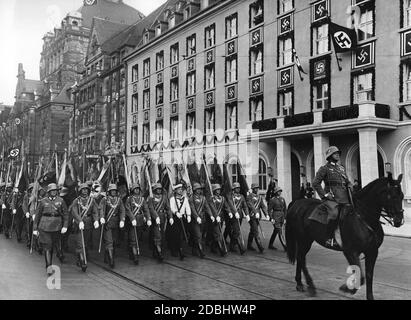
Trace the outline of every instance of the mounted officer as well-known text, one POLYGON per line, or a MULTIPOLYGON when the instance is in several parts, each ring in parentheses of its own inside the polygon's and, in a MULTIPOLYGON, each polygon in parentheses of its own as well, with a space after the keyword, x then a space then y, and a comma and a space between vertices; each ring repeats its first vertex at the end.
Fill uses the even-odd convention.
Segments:
POLYGON ((212 199, 214 206, 216 210, 215 215, 215 223, 212 224, 212 236, 213 242, 211 246, 211 250, 215 253, 215 249, 217 246, 221 256, 225 256, 227 253, 227 249, 223 237, 221 230, 222 230, 222 224, 225 216, 230 212, 230 208, 227 201, 224 196, 221 195, 221 191, 222 187, 218 183, 212 186, 213 195, 212 199))
MULTIPOLYGON (((268 208, 268 212, 272 223, 274 227, 273 233, 270 239, 269 244, 269 249, 273 250, 277 250, 277 248, 273 246, 277 235, 281 233, 284 222, 287 212, 287 207, 285 199, 281 195, 283 190, 278 186, 274 191, 274 197, 270 200, 268 208)), ((287 250, 283 245, 284 251, 287 250)))
POLYGON ((127 218, 128 216, 126 227, 127 227, 129 243, 131 247, 131 251, 134 264, 138 265, 139 261, 139 248, 138 243, 139 239, 142 239, 144 228, 147 223, 148 228, 152 226, 152 222, 150 214, 147 203, 143 196, 141 194, 141 188, 139 184, 133 184, 130 189, 131 195, 127 197, 125 205, 126 212, 127 218))
POLYGON ((118 234, 120 229, 124 228, 125 224, 125 210, 124 205, 122 200, 119 196, 117 186, 116 184, 111 184, 108 189, 107 196, 101 200, 100 210, 100 221, 104 226, 104 233, 105 255, 105 263, 107 260, 111 268, 114 268, 115 264, 114 257, 114 239, 118 240, 118 234))
POLYGON ((328 215, 327 235, 328 239, 325 244, 328 247, 333 248, 335 247, 334 232, 338 224, 339 207, 351 204, 351 193, 350 188, 352 188, 352 184, 349 180, 345 171, 345 168, 339 164, 341 152, 337 147, 333 146, 327 149, 325 157, 328 163, 319 169, 313 182, 313 187, 323 201, 321 207, 327 211, 328 215), (324 190, 321 184, 323 181, 325 185, 324 190))
POLYGON ((150 232, 150 239, 152 239, 154 247, 153 255, 157 257, 160 263, 164 258, 162 253, 164 245, 165 239, 165 232, 168 222, 172 217, 170 209, 168 200, 165 194, 163 194, 163 188, 161 184, 157 183, 152 186, 153 198, 149 197, 147 201, 149 210, 151 215, 151 219, 156 222, 152 226, 150 232))
POLYGON ((58 196, 58 186, 54 183, 48 185, 47 192, 47 196, 41 200, 34 220, 33 233, 35 236, 39 236, 39 240, 45 251, 46 268, 49 275, 52 274, 48 267, 52 265, 53 249, 56 248, 58 258, 62 264, 64 261, 64 257, 61 246, 61 235, 67 233, 68 219, 68 209, 63 199, 58 196))
POLYGON ((247 204, 249 209, 250 215, 250 230, 248 240, 248 244, 247 249, 251 251, 256 251, 252 245, 254 239, 261 254, 265 251, 261 241, 259 233, 259 227, 260 221, 262 214, 267 217, 267 207, 264 202, 262 196, 258 194, 259 189, 259 185, 254 183, 251 186, 252 193, 249 194, 247 198, 247 204))
POLYGON ((79 190, 80 196, 74 200, 71 206, 71 213, 74 219, 74 232, 76 236, 76 243, 77 265, 84 271, 86 270, 87 266, 85 262, 88 254, 88 250, 90 247, 90 237, 89 235, 93 229, 99 229, 99 211, 94 199, 90 195, 91 190, 88 184, 81 184, 79 190), (84 248, 83 245, 83 239, 84 241, 84 248))
POLYGON ((193 244, 193 255, 196 248, 198 251, 198 253, 201 258, 205 257, 203 246, 203 241, 206 237, 207 227, 210 222, 214 224, 215 219, 206 198, 203 194, 204 186, 198 183, 193 183, 193 196, 189 200, 189 202, 193 220, 191 224, 193 244))
POLYGON ((188 199, 183 193, 183 184, 179 184, 174 187, 174 196, 170 200, 170 209, 172 216, 170 220, 170 245, 173 256, 178 251, 180 256, 180 260, 184 260, 185 256, 183 249, 183 245, 185 238, 187 241, 187 234, 185 229, 184 224, 183 218, 186 217, 187 223, 190 224, 191 222, 191 210, 188 199))

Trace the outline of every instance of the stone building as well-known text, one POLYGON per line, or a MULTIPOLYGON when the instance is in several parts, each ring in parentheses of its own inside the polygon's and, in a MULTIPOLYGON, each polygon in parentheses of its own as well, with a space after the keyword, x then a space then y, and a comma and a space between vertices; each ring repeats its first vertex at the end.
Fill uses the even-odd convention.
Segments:
MULTIPOLYGON (((193 154, 199 160, 204 152, 210 162, 216 155, 219 162, 233 164, 240 160, 245 168, 250 182, 258 182, 263 192, 267 187, 267 168, 272 168, 288 202, 299 197, 300 186, 313 180, 316 170, 325 163, 324 154, 328 146, 337 145, 342 151, 342 161, 351 180, 358 179, 363 186, 383 175, 389 170, 397 177, 401 172, 405 175, 403 184, 407 222, 411 222, 411 124, 410 65, 411 9, 409 1, 357 0, 300 0, 180 1, 168 1, 168 7, 152 26, 143 32, 143 42, 127 58, 127 153, 130 161, 141 161, 144 154, 149 154, 155 160, 162 159, 171 163, 177 163, 193 154), (345 26, 351 20, 358 34, 358 47, 355 51, 339 54, 340 71, 328 31, 329 14, 334 23, 345 26), (296 56, 306 74, 299 73, 296 56), (353 12, 351 18, 346 12, 353 12)), ((238 178, 233 169, 233 182, 238 178)))

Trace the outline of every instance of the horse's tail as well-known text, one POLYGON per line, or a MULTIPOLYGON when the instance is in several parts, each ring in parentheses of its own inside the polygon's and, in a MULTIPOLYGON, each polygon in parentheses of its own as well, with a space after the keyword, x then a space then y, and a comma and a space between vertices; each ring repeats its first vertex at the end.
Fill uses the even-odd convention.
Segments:
POLYGON ((293 227, 293 223, 292 219, 288 219, 290 220, 287 220, 285 234, 286 239, 287 255, 290 263, 294 265, 296 260, 297 246, 296 236, 295 231, 293 227))

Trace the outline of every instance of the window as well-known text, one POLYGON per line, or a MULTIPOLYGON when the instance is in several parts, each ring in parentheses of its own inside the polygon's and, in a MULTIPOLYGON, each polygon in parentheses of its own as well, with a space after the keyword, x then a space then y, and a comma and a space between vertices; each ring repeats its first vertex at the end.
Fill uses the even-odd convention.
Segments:
POLYGON ((173 64, 177 63, 179 60, 179 44, 177 43, 170 47, 170 63, 173 64))
POLYGON ((112 123, 115 123, 117 120, 117 108, 115 106, 111 106, 111 119, 112 123))
POLYGON ((263 0, 257 0, 257 1, 251 4, 250 7, 250 28, 254 28, 253 27, 258 25, 264 21, 263 4, 263 0))
POLYGON ((149 34, 147 31, 144 35, 143 40, 143 44, 147 44, 149 41, 149 34))
POLYGON ((411 65, 407 64, 404 69, 404 75, 403 77, 404 81, 404 102, 408 102, 411 101, 411 65))
POLYGON ((163 85, 160 85, 156 87, 156 105, 158 105, 163 104, 164 93, 163 85))
POLYGON ((215 66, 213 63, 212 65, 206 66, 205 69, 205 90, 209 90, 215 88, 215 66))
POLYGON ((263 99, 262 97, 258 97, 250 100, 251 116, 251 121, 256 122, 254 121, 259 121, 263 120, 263 99))
POLYGON ((261 46, 257 48, 251 50, 250 55, 251 62, 250 65, 251 70, 250 71, 250 75, 253 76, 259 74, 263 72, 263 50, 261 46))
POLYGON ((231 16, 226 18, 226 39, 230 39, 238 35, 238 24, 237 14, 235 14, 231 16))
POLYGON ((205 29, 205 48, 209 48, 214 46, 216 41, 215 28, 215 24, 214 24, 206 28, 205 29))
POLYGON ((125 104, 125 100, 122 100, 120 103, 120 123, 125 122, 126 112, 125 104))
POLYGON ((150 128, 149 124, 145 124, 144 126, 143 124, 143 144, 149 144, 150 142, 150 128))
POLYGON ((237 170, 237 164, 233 164, 229 167, 231 167, 231 171, 232 183, 234 183, 239 182, 237 170))
POLYGON ((193 95, 196 93, 196 73, 194 72, 187 74, 187 94, 188 96, 193 95))
POLYGON ((94 108, 90 108, 90 109, 88 113, 88 125, 90 126, 94 125, 94 108))
POLYGON ((160 70, 164 69, 164 51, 162 51, 156 54, 156 71, 160 71, 160 70))
POLYGON ((411 26, 411 0, 404 0, 404 27, 408 27, 411 26))
POLYGON ((144 59, 143 66, 143 77, 146 77, 150 75, 150 58, 149 58, 145 60, 144 59))
POLYGON ((291 91, 287 91, 289 92, 285 92, 279 93, 279 99, 280 115, 287 116, 293 115, 293 107, 292 103, 293 97, 293 92, 291 91))
POLYGON ((236 104, 226 105, 226 130, 232 130, 237 129, 237 106, 236 104))
POLYGON ((190 56, 196 53, 196 36, 195 34, 187 38, 187 50, 186 55, 189 56, 190 56))
POLYGON ((373 74, 371 73, 364 73, 366 74, 361 74, 354 77, 354 103, 358 104, 359 103, 367 101, 372 101, 373 99, 373 90, 372 86, 373 78, 373 74))
POLYGON ((118 58, 119 57, 116 56, 112 57, 112 65, 111 63, 112 67, 113 69, 116 65, 117 67, 118 62, 118 58))
POLYGON ((215 132, 215 109, 213 108, 211 109, 209 109, 205 110, 205 124, 206 134, 211 134, 215 132))
POLYGON ((169 27, 170 29, 174 27, 175 25, 175 20, 176 22, 175 17, 176 16, 172 16, 171 18, 170 16, 169 23, 169 27))
POLYGON ((143 110, 149 109, 150 107, 150 90, 145 90, 143 93, 143 110))
POLYGON ((179 86, 178 79, 172 79, 170 83, 170 101, 174 101, 179 99, 179 86))
POLYGON ((138 143, 138 127, 132 127, 131 134, 131 144, 132 146, 136 146, 138 143))
POLYGON ((291 10, 292 8, 293 10, 293 0, 279 0, 279 14, 281 14, 291 10))
POLYGON ((156 37, 160 36, 162 32, 161 25, 158 25, 156 28, 156 37))
POLYGON ((292 51, 293 47, 293 43, 291 38, 285 38, 287 39, 279 40, 279 67, 286 65, 291 64, 293 60, 293 56, 292 51))
POLYGON ((259 179, 259 185, 261 189, 261 190, 266 191, 267 189, 267 166, 266 162, 262 159, 260 157, 259 162, 259 169, 258 173, 259 179))
POLYGON ((179 123, 178 121, 178 117, 174 117, 176 118, 171 118, 170 123, 170 132, 171 130, 170 136, 171 140, 177 140, 178 138, 178 127, 179 123))
POLYGON ((329 100, 329 85, 327 83, 323 84, 315 85, 313 88, 314 108, 318 110, 324 109, 328 109, 330 107, 329 100))
POLYGON ((195 136, 196 124, 196 114, 194 113, 189 113, 191 114, 187 114, 187 122, 186 127, 187 133, 187 137, 193 137, 195 136))
POLYGON ((237 58, 238 57, 234 56, 226 59, 226 83, 229 83, 237 81, 237 58))
POLYGON ((156 141, 160 141, 159 142, 163 141, 164 134, 162 133, 164 133, 163 126, 163 121, 159 121, 157 122, 156 123, 156 141))
POLYGON ((209 5, 209 0, 202 0, 201 3, 201 8, 204 9, 208 7, 209 5))
POLYGON ((188 7, 184 10, 183 17, 184 15, 184 20, 186 20, 190 18, 191 14, 191 12, 190 7, 188 7))
POLYGON ((326 24, 313 28, 313 40, 314 42, 313 47, 314 55, 317 55, 322 54, 329 51, 329 45, 328 34, 329 36, 328 28, 328 24, 326 24))
POLYGON ((374 36, 374 20, 373 22, 374 16, 374 11, 371 9, 367 9, 362 12, 361 12, 359 28, 358 29, 358 37, 359 41, 365 40, 370 38, 374 36))
POLYGON ((134 94, 132 97, 132 101, 131 112, 133 113, 137 113, 138 111, 138 94, 134 94))
POLYGON ((126 70, 122 69, 120 75, 120 90, 124 89, 126 84, 126 80, 125 71, 126 70))

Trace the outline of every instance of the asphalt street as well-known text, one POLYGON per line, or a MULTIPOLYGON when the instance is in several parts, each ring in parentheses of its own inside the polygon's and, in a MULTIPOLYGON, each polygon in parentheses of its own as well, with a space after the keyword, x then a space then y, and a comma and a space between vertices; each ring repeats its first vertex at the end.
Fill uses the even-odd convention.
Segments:
MULTIPOLYGON (((75 266, 75 256, 69 253, 63 266, 55 257, 53 262, 61 268, 61 290, 48 290, 44 258, 36 253, 30 255, 24 244, 19 244, 15 240, 7 240, 0 234, 0 299, 69 300, 73 299, 90 300, 142 300, 163 299, 186 300, 200 299, 211 300, 271 300, 330 300, 365 299, 365 286, 354 296, 341 293, 338 288, 350 276, 346 273, 347 263, 342 254, 314 245, 308 256, 307 264, 318 290, 316 298, 295 290, 295 267, 289 264, 283 251, 265 250, 264 254, 249 251, 243 256, 234 252, 223 258, 208 251, 205 260, 191 255, 191 249, 186 248, 187 258, 183 261, 166 254, 166 261, 161 264, 153 259, 146 243, 141 243, 142 251, 140 265, 136 266, 130 261, 124 248, 117 250, 116 268, 112 272, 103 261, 103 254, 92 251, 87 272, 83 273, 75 266)), ((392 299, 396 300, 411 299, 411 239, 386 237, 380 251, 375 270, 374 293, 376 299, 392 299)), ((269 223, 263 222, 263 228, 266 238, 270 236, 272 227, 269 223)), ((248 226, 244 223, 243 232, 245 239, 248 232, 248 226)), ((276 247, 282 248, 277 238, 276 247)), ((268 238, 263 242, 268 246, 268 238)))

